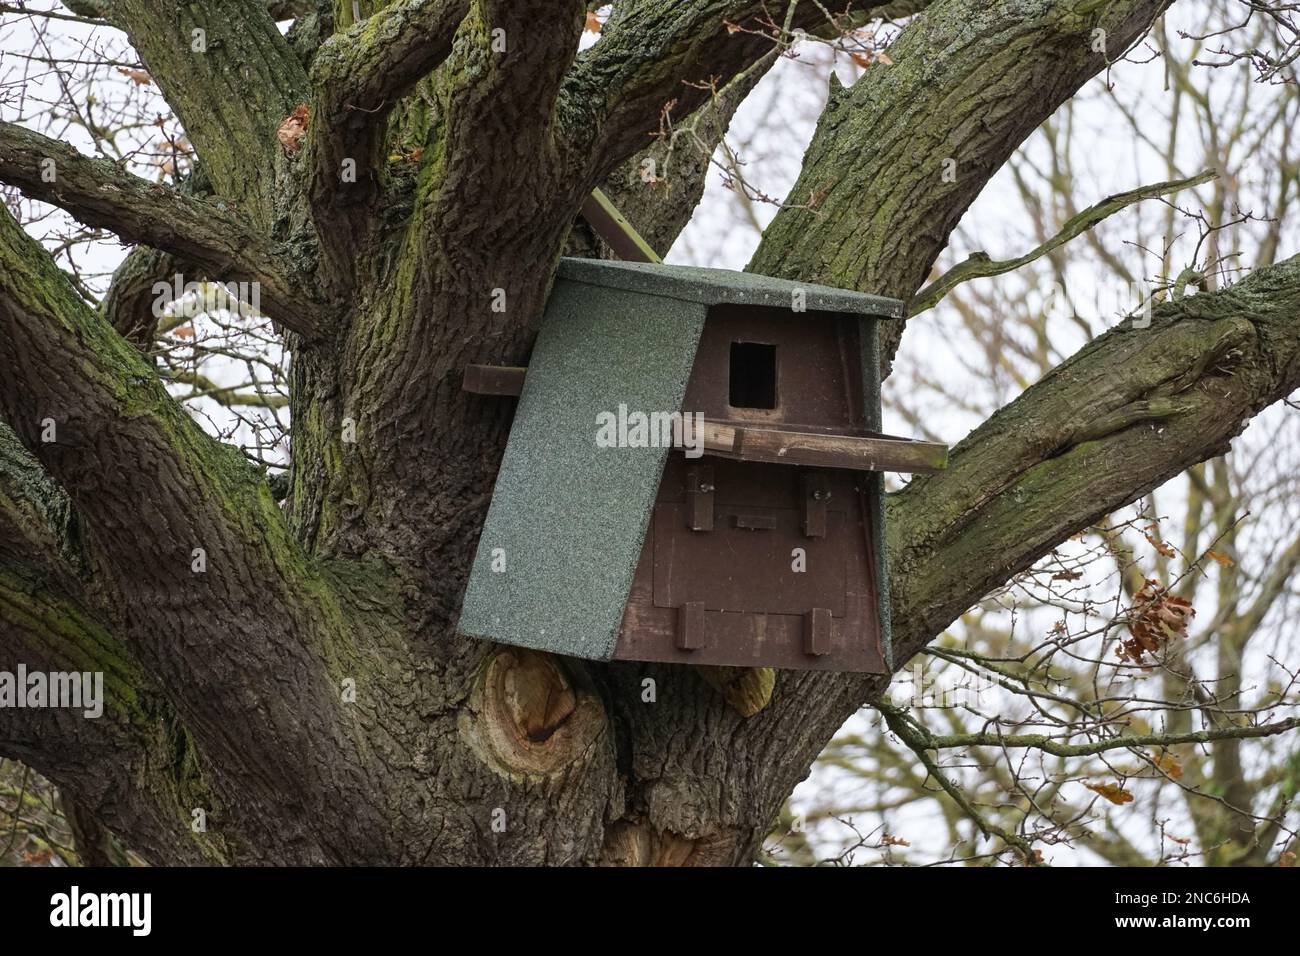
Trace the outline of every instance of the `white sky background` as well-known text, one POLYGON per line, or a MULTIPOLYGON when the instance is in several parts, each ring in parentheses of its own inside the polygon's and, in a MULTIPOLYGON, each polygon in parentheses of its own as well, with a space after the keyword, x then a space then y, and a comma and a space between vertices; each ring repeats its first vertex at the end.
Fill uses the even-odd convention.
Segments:
MULTIPOLYGON (((1123 123, 1123 109, 1149 118, 1153 142, 1162 142, 1167 121, 1163 66, 1157 58, 1148 64, 1122 63, 1112 71, 1113 96, 1099 79, 1092 80, 1071 107, 1077 137, 1069 153, 1074 173, 1073 199, 1080 209, 1119 191, 1198 172, 1204 165, 1199 145, 1190 136, 1173 162, 1152 145, 1138 142, 1123 123)), ((885 429, 901 435, 915 431, 898 412, 900 401, 921 414, 929 432, 952 445, 1020 390, 1020 382, 981 374, 980 349, 951 307, 943 305, 910 321, 894 374, 885 386, 885 429), (961 408, 923 383, 942 379, 965 397, 961 408)), ((740 110, 728 139, 739 148, 748 182, 769 196, 784 197, 797 176, 803 153, 825 101, 829 49, 808 44, 797 59, 781 59, 740 110)), ((751 217, 766 224, 776 207, 759 203, 745 212, 714 170, 701 207, 667 257, 671 262, 742 269, 759 241, 751 217)), ((943 270, 980 248, 997 260, 1022 254, 1037 244, 1009 164, 993 179, 969 211, 939 263, 943 270)), ((0 24, 0 101, 0 119, 25 122, 54 102, 62 114, 74 115, 70 102, 85 116, 85 89, 63 90, 53 70, 16 58, 33 48, 31 22, 5 14, 0 24), (28 78, 21 97, 9 85, 25 73, 28 78)), ((1094 335, 1138 304, 1085 249, 1080 237, 1069 248, 1068 295, 1094 335)), ((1230 461, 1245 474, 1260 454, 1300 466, 1297 413, 1276 406, 1260 416, 1237 443, 1230 461)), ((1300 526, 1300 502, 1264 493, 1275 472, 1260 473, 1262 506, 1245 531, 1242 561, 1267 567, 1283 530, 1300 526)), ((162 133, 181 135, 179 127, 153 85, 142 86, 112 71, 91 89, 101 102, 144 106, 146 115, 162 114, 164 126, 124 132, 117 144, 129 152, 129 142, 158 144, 162 133)), ((1098 229, 1107 247, 1143 276, 1153 271, 1132 246, 1158 225, 1158 202, 1124 211, 1098 229)), ((890 814, 884 828, 909 839, 923 860, 948 853, 928 802, 890 814)), ((77 58, 82 42, 123 51, 119 33, 72 23, 50 25, 47 56, 77 58)), ((996 291, 1010 308, 1039 307, 1051 289, 1031 271, 973 282, 971 287, 996 291)), ((842 790, 849 805, 862 782, 821 767, 796 791, 795 806, 809 807, 829 790, 842 790)), ((105 274, 93 287, 99 292, 126 251, 111 239, 77 254, 79 263, 105 274)), ((1281 647, 1295 646, 1295 590, 1269 618, 1281 647)), ((46 206, 46 214, 31 229, 53 248, 71 226, 67 216, 46 206)), ((1086 341, 1077 322, 1053 319, 1053 343, 1064 357, 1086 341)), ((199 401, 210 427, 248 440, 250 433, 213 402, 199 401)), ((95 143, 78 121, 62 121, 41 129, 92 153, 95 143)), ((1018 608, 1017 627, 1047 631, 1059 616, 1058 610, 1018 608)), ((1052 146, 1041 131, 1032 136, 1021 154, 1040 169, 1051 168, 1052 146)), ((1179 42, 1173 28, 1183 19, 1192 25, 1210 0, 1183 0, 1170 15, 1170 42, 1179 42)), ((223 386, 244 382, 248 372, 236 363, 206 366, 206 373, 223 386)), ((1268 215, 1268 170, 1261 169, 1248 205, 1259 215, 1268 215)), ((1286 93, 1282 88, 1257 85, 1250 91, 1259 114, 1286 93)), ((1051 863, 1097 862, 1085 852, 1056 848, 1047 853, 1051 863)), ((1248 265, 1259 230, 1250 225, 1233 234, 1248 265)), ((163 176, 154 156, 142 154, 131 170, 156 181, 163 176)), ((1197 207, 1211 195, 1208 186, 1174 197, 1181 206, 1197 207)), ((834 67, 847 86, 864 70, 843 57, 834 67)), ((1278 258, 1300 251, 1294 226, 1286 231, 1278 258)), ((1132 839, 1143 841, 1150 826, 1135 812, 1132 839)), ((817 833, 829 852, 843 834, 830 828, 817 833)), ((1197 231, 1189 225, 1189 239, 1178 266, 1189 260, 1197 231)), ((1161 502, 1161 513, 1179 514, 1178 501, 1161 502)), ((1211 96, 1231 96, 1232 86, 1223 82, 1211 96)), ((1114 581, 1098 580, 1098 594, 1114 589, 1114 581)), ((1234 160, 1249 169, 1252 158, 1238 155, 1234 160)), ((882 823, 858 821, 865 832, 882 823)), ((1205 620, 1214 609, 1198 608, 1205 620)), ((1008 601, 1030 604, 1013 594, 1008 601)), ((1245 63, 1227 69, 1249 70, 1245 63)))

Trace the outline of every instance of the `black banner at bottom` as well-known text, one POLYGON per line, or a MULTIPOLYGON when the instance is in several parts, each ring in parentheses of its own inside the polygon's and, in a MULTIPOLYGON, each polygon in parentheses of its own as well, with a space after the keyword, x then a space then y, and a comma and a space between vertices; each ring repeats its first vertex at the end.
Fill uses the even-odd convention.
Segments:
POLYGON ((1292 933, 1299 886, 1292 870, 1164 869, 849 868, 716 870, 316 869, 74 869, 49 867, 0 870, 0 932, 7 944, 30 938, 78 935, 79 940, 159 941, 203 944, 292 937, 297 942, 369 942, 393 932, 423 933, 435 945, 459 924, 489 930, 493 944, 514 938, 526 943, 611 919, 655 933, 686 917, 699 932, 735 939, 735 919, 813 926, 831 930, 837 921, 886 921, 899 933, 915 926, 926 942, 969 942, 973 932, 1040 932, 1042 941, 1107 933, 1141 936, 1198 933, 1224 944, 1241 932, 1292 933))

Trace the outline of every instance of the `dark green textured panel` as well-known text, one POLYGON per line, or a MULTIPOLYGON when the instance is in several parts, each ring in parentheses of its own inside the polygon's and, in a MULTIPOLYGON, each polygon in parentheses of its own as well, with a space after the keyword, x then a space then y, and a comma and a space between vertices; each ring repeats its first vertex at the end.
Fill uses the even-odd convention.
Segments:
POLYGON ((539 333, 466 592, 458 630, 466 635, 584 658, 611 659, 668 448, 599 448, 596 443, 598 413, 618 413, 620 403, 642 413, 680 411, 707 309, 699 303, 568 281, 561 275, 555 285, 539 333), (504 551, 505 572, 492 571, 494 548, 504 551))
POLYGON ((558 273, 561 278, 600 286, 675 298, 706 305, 727 304, 763 306, 790 309, 794 293, 801 292, 806 310, 902 319, 905 305, 899 300, 807 283, 802 283, 737 271, 645 263, 566 258, 562 260, 558 273))

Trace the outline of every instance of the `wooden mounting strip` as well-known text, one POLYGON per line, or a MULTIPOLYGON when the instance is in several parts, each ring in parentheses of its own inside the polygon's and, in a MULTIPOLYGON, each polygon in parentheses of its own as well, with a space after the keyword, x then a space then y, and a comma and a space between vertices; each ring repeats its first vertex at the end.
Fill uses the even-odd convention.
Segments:
POLYGON ((832 648, 832 613, 829 609, 821 608, 814 608, 804 616, 804 652, 811 656, 820 656, 830 652, 832 648))
POLYGON ((686 494, 688 506, 687 513, 687 526, 693 531, 712 531, 714 527, 714 504, 713 467, 706 465, 698 465, 687 469, 687 485, 686 494))
POLYGON ((948 447, 944 444, 905 439, 805 433, 766 428, 726 425, 706 422, 704 426, 704 451, 743 460, 798 465, 912 473, 931 473, 946 468, 948 447))
POLYGON ((804 536, 812 538, 826 538, 827 508, 831 493, 825 473, 805 473, 801 477, 802 503, 801 526, 804 536))
POLYGON ((593 229, 623 261, 658 263, 662 261, 660 257, 600 189, 594 189, 582 205, 580 213, 593 229))
POLYGON ((735 528, 754 531, 761 530, 774 530, 777 525, 776 517, 769 515, 747 514, 738 514, 733 516, 733 524, 735 528))
POLYGON ((676 644, 679 649, 686 650, 697 650, 706 646, 705 621, 705 604, 701 602, 688 602, 680 606, 678 614, 678 626, 676 638, 676 644))
POLYGON ((484 365, 469 365, 465 367, 462 387, 464 391, 482 395, 517 396, 521 394, 527 369, 523 367, 489 366, 484 365))

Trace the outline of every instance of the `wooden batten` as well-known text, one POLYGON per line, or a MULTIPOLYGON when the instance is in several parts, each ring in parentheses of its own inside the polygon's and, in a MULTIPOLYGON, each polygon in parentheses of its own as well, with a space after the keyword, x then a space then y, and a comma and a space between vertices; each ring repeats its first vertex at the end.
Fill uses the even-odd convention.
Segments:
POLYGON ((713 469, 706 465, 698 465, 687 470, 687 479, 686 493, 688 505, 687 518, 687 526, 693 531, 712 531, 714 523, 713 469))
POLYGON ((677 648, 684 651, 694 651, 706 647, 705 602, 688 602, 681 605, 678 611, 676 642, 677 648))
POLYGON ((829 609, 821 608, 814 608, 804 616, 804 653, 813 656, 820 656, 829 653, 832 649, 832 613, 829 609))
POLYGON ((806 473, 801 478, 802 504, 802 517, 801 524, 804 535, 811 538, 822 538, 826 537, 827 508, 831 495, 829 485, 824 476, 816 473, 806 473))
POLYGON ((462 385, 463 390, 474 394, 504 396, 521 396, 527 369, 524 367, 494 366, 482 365, 469 365, 465 367, 462 385))
POLYGON ((911 473, 931 473, 944 469, 947 458, 947 445, 914 440, 811 433, 706 422, 704 426, 704 448, 706 452, 747 461, 873 471, 893 471, 911 473))

